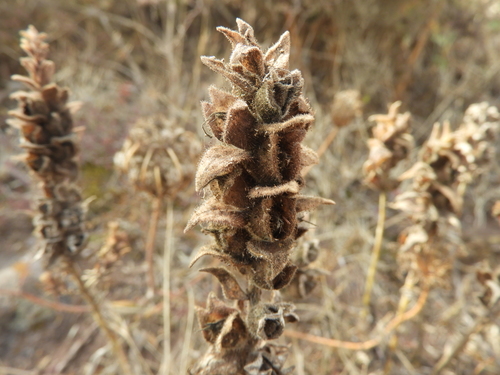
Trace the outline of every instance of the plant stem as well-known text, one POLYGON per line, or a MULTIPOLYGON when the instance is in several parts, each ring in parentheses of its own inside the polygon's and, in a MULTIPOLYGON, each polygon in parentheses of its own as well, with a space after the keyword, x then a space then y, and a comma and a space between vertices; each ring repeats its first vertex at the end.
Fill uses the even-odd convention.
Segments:
POLYGON ((88 306, 84 305, 70 305, 57 302, 41 298, 26 292, 16 290, 0 289, 0 295, 4 295, 13 296, 25 299, 35 304, 49 308, 57 311, 75 313, 80 313, 89 312, 88 306))
POLYGON ((381 191, 379 195, 379 203, 378 220, 375 235, 375 240, 372 252, 370 265, 368 270, 364 293, 363 298, 364 309, 362 314, 363 318, 367 316, 371 299, 371 294, 373 287, 376 270, 379 258, 380 258, 381 247, 383 238, 385 221, 386 211, 386 198, 387 196, 385 191, 381 191))
POLYGON ((194 316, 195 308, 194 293, 191 287, 187 288, 188 304, 188 310, 186 322, 186 327, 184 337, 184 341, 181 354, 180 365, 180 374, 187 374, 188 357, 189 355, 191 339, 191 335, 193 328, 194 316))
POLYGON ((166 218, 166 226, 163 261, 163 320, 164 332, 163 355, 163 361, 161 367, 161 375, 167 375, 170 373, 171 363, 171 346, 170 303, 170 280, 171 258, 173 250, 173 200, 169 198, 167 199, 166 218))
POLYGON ((71 259, 67 258, 64 260, 67 272, 74 278, 74 279, 77 284, 79 291, 90 307, 91 313, 94 320, 98 325, 102 331, 107 337, 111 344, 112 349, 117 359, 121 369, 124 375, 131 375, 133 374, 129 363, 122 346, 118 341, 116 336, 105 320, 98 304, 82 280, 79 272, 75 267, 74 263, 71 259))
MULTIPOLYGON (((398 305, 398 309, 396 315, 397 318, 402 315, 406 309, 410 300, 410 294, 415 283, 415 272, 412 270, 410 270, 405 280, 405 282, 402 288, 401 295, 398 305)), ((389 342, 387 356, 386 354, 387 361, 384 367, 384 374, 389 374, 391 369, 392 365, 391 357, 397 346, 398 342, 397 331, 395 331, 389 342)))
POLYGON ((152 298, 155 294, 156 288, 155 284, 154 269, 154 248, 157 230, 161 209, 161 199, 155 196, 152 206, 152 211, 148 233, 145 248, 145 255, 147 267, 147 281, 148 287, 147 296, 152 298))
POLYGON ((351 342, 316 336, 311 334, 295 331, 285 330, 284 335, 289 337, 296 338, 318 344, 334 348, 340 348, 350 350, 369 350, 379 345, 384 339, 388 335, 402 323, 413 318, 418 315, 425 305, 429 292, 429 287, 424 287, 417 301, 413 307, 401 315, 393 318, 384 328, 379 337, 362 342, 351 342))

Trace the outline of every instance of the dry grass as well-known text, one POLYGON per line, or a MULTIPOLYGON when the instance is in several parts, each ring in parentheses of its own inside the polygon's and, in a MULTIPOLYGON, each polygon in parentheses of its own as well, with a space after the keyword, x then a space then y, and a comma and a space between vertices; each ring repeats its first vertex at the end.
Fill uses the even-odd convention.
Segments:
MULTIPOLYGON (((92 0, 69 2, 57 0, 19 0, 0 3, 0 215, 0 289, 10 289, 0 296, 0 374, 69 374, 118 373, 118 367, 103 337, 96 331, 87 314, 77 312, 84 303, 73 284, 58 280, 40 284, 41 264, 31 259, 37 246, 29 222, 32 188, 28 172, 11 157, 17 154, 17 134, 2 123, 15 104, 7 96, 20 87, 10 81, 10 75, 23 73, 19 65, 18 31, 32 24, 50 35, 51 57, 57 65, 55 81, 71 90, 71 99, 84 101, 84 109, 75 115, 75 122, 86 128, 80 138, 83 197, 96 196, 89 206, 89 247, 83 252, 89 285, 110 312, 110 325, 126 345, 129 359, 135 373, 155 374, 160 370, 163 347, 162 298, 144 299, 147 288, 143 253, 150 216, 150 204, 144 193, 137 193, 112 171, 112 160, 134 122, 145 115, 164 113, 178 125, 204 138, 199 100, 207 100, 207 87, 214 82, 214 75, 201 65, 198 55, 230 56, 224 37, 213 31, 217 25, 232 27, 237 16, 253 25, 258 39, 266 48, 286 30, 291 32, 292 50, 290 65, 302 70, 316 120, 304 143, 317 150, 333 128, 331 108, 335 93, 349 88, 360 91, 364 114, 339 131, 320 161, 308 174, 304 193, 333 199, 338 205, 320 209, 307 220, 316 224, 311 232, 320 244, 319 258, 309 266, 323 270, 317 287, 303 300, 294 301, 301 320, 280 343, 293 344, 287 364, 296 366, 296 374, 470 374, 493 375, 500 372, 499 318, 479 301, 485 288, 476 278, 476 271, 498 268, 500 246, 498 226, 489 210, 500 197, 498 165, 494 165, 465 191, 462 222, 465 253, 449 260, 451 275, 447 286, 432 286, 422 309, 408 321, 400 322, 395 317, 406 276, 397 262, 398 234, 412 223, 398 212, 388 207, 384 236, 367 320, 360 319, 365 281, 375 236, 379 195, 364 185, 362 167, 368 155, 367 140, 371 135, 367 118, 374 113, 386 113, 387 105, 399 99, 412 115, 412 132, 418 147, 427 139, 435 121, 449 120, 456 129, 470 103, 485 101, 500 106, 499 12, 494 1, 324 1, 309 2, 165 1, 152 2, 92 0), (102 279, 92 285, 96 255, 106 242, 108 222, 119 219, 120 239, 130 250, 99 264, 108 267, 102 279), (397 346, 390 350, 389 327, 397 322, 397 346), (355 347, 364 342, 376 342, 375 346, 355 347), (43 285, 57 294, 43 294, 43 285)), ((209 240, 195 231, 183 234, 183 228, 199 198, 191 186, 182 191, 173 207, 175 247, 171 269, 170 301, 172 374, 188 367, 207 350, 194 319, 194 305, 204 305, 208 292, 220 288, 212 276, 187 268, 193 256, 209 240)), ((159 230, 154 243, 155 277, 160 280, 164 233, 159 230)), ((425 293, 425 285, 418 284, 406 291, 410 313, 425 293)), ((417 158, 416 154, 397 165, 397 174, 408 169, 417 158)), ((201 266, 215 266, 217 262, 206 259, 201 266)), ((387 193, 391 203, 398 191, 387 193)), ((159 228, 165 227, 165 218, 159 218, 159 228)))

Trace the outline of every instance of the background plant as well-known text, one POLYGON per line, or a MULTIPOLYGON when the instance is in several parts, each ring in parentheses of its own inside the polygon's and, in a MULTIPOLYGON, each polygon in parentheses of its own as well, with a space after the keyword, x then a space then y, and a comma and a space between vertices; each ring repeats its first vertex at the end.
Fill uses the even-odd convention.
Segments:
MULTIPOLYGON (((19 65, 18 31, 31 23, 50 34, 53 60, 57 63, 56 81, 72 90, 72 98, 86 102, 86 109, 75 114, 76 125, 84 126, 81 180, 84 198, 95 195, 87 216, 91 237, 85 254, 98 252, 107 239, 107 222, 118 218, 130 241, 130 251, 108 271, 105 294, 113 312, 126 321, 137 348, 152 371, 158 370, 162 337, 161 308, 138 303, 146 290, 143 265, 144 237, 149 221, 149 204, 116 180, 111 171, 112 158, 136 118, 162 111, 168 106, 177 123, 203 137, 203 117, 199 107, 215 77, 199 61, 198 55, 229 56, 224 37, 213 33, 214 26, 232 26, 237 16, 251 23, 265 48, 285 30, 290 30, 292 43, 290 65, 299 68, 306 79, 305 93, 316 113, 315 131, 306 136, 305 144, 316 151, 331 130, 331 105, 338 90, 358 89, 365 113, 340 130, 322 158, 322 167, 309 171, 305 194, 322 196, 339 202, 335 208, 318 210, 307 220, 319 224, 313 233, 322 250, 313 265, 328 271, 315 290, 295 305, 302 320, 292 326, 300 333, 355 343, 374 338, 371 349, 350 350, 298 340, 287 361, 301 373, 332 373, 364 374, 381 372, 386 362, 385 324, 396 312, 404 280, 397 262, 399 232, 412 224, 391 208, 387 209, 387 223, 372 295, 374 326, 358 324, 377 216, 377 194, 363 187, 361 168, 367 157, 368 116, 386 112, 387 104, 401 99, 401 112, 411 111, 416 148, 424 143, 436 121, 450 120, 452 130, 456 129, 469 105, 487 100, 498 107, 498 15, 493 1, 421 1, 279 2, 179 2, 93 1, 71 2, 27 0, 1 3, 0 41, 0 117, 16 106, 6 98, 19 87, 9 82, 9 75, 23 72, 19 65)), ((32 300, 62 309, 78 310, 82 302, 77 296, 53 297, 39 295, 39 265, 23 255, 35 245, 28 210, 32 186, 25 170, 9 156, 17 153, 17 134, 3 126, 0 141, 0 235, 2 291, 19 297, 2 297, 1 360, 4 367, 70 372, 77 368, 90 374, 96 367, 111 373, 116 368, 98 335, 92 335, 87 316, 62 312, 28 302, 32 300)), ((430 373, 447 347, 455 349, 485 310, 479 298, 485 291, 475 274, 478 268, 495 269, 497 263, 497 224, 490 209, 498 198, 498 168, 494 168, 476 180, 465 193, 461 221, 467 256, 456 259, 448 288, 433 288, 424 307, 412 321, 399 324, 398 344, 392 356, 392 374, 430 373)), ((176 249, 172 259, 172 354, 182 370, 204 351, 204 339, 194 331, 195 304, 203 305, 210 290, 217 289, 213 276, 186 270, 194 250, 209 241, 194 230, 181 235, 191 211, 180 207, 199 202, 190 186, 174 209, 176 249)), ((469 336, 466 346, 453 356, 443 372, 497 374, 496 324, 486 324, 469 336)), ((411 311, 421 296, 419 289, 408 290, 408 307, 411 311)))

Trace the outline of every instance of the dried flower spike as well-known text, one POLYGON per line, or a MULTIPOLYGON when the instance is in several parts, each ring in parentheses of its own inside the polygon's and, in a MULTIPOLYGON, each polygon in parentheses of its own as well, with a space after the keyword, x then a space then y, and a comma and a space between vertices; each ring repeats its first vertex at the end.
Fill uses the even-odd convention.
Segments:
POLYGON ((210 253, 217 253, 229 263, 251 278, 252 282, 263 289, 278 289, 288 284, 297 268, 290 262, 289 257, 298 237, 307 230, 299 226, 301 214, 322 204, 334 204, 329 200, 298 195, 304 183, 300 173, 303 168, 318 161, 315 152, 300 144, 314 120, 310 106, 302 94, 303 79, 299 70, 288 70, 290 44, 289 33, 285 32, 277 43, 264 52, 257 43, 251 27, 238 18, 238 32, 222 27, 217 28, 230 40, 233 50, 228 63, 213 57, 202 57, 203 63, 229 80, 232 86, 232 93, 226 92, 212 86, 209 90, 211 102, 204 102, 203 107, 205 118, 215 138, 220 142, 206 151, 200 162, 196 178, 196 189, 205 191, 206 200, 194 213, 186 229, 201 223, 204 230, 214 236, 216 243, 210 249, 210 253))
POLYGON ((21 32, 21 47, 29 56, 21 59, 21 63, 28 72, 29 77, 14 75, 12 79, 23 83, 29 90, 16 92, 10 96, 18 101, 18 107, 8 113, 12 118, 7 121, 12 126, 21 130, 21 147, 26 150, 24 160, 33 173, 38 176, 44 197, 39 200, 38 213, 34 220, 36 231, 44 240, 43 249, 50 262, 63 254, 69 255, 77 253, 85 246, 87 236, 85 228, 85 210, 82 204, 82 198, 78 188, 74 183, 78 175, 76 135, 73 128, 72 113, 80 106, 75 103, 68 103, 68 91, 51 82, 55 70, 53 62, 46 59, 49 49, 48 44, 44 41, 47 34, 38 32, 32 25, 27 30, 21 32))
POLYGON ((398 195, 391 207, 404 211, 414 224, 406 229, 400 236, 402 254, 401 259, 409 264, 418 265, 422 272, 434 275, 434 281, 443 281, 452 263, 449 258, 454 254, 458 255, 465 250, 461 238, 461 224, 459 218, 462 212, 463 198, 467 185, 484 172, 494 151, 492 142, 500 121, 500 115, 497 109, 485 103, 471 105, 466 111, 463 122, 457 130, 452 131, 449 123, 435 124, 429 139, 422 147, 417 163, 399 177, 400 180, 411 179, 412 183, 408 190, 398 195))

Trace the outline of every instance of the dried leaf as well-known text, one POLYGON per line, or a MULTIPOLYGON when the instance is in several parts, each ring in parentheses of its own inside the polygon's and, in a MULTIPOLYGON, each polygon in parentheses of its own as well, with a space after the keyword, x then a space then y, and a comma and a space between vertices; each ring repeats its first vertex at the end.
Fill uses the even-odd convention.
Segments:
POLYGON ((243 91, 249 93, 251 93, 255 91, 253 84, 247 79, 241 75, 226 67, 222 60, 219 60, 212 56, 211 57, 203 56, 201 58, 202 63, 214 71, 222 75, 227 79, 234 85, 243 91))
POLYGON ((296 212, 312 211, 321 205, 333 205, 337 204, 333 201, 328 199, 318 197, 306 196, 295 196, 296 202, 296 212))
POLYGON ((250 159, 251 155, 247 151, 221 144, 222 145, 216 145, 207 150, 200 160, 196 175, 196 191, 200 191, 214 179, 228 174, 234 171, 242 163, 250 159))
POLYGON ((224 268, 220 267, 214 267, 212 268, 208 268, 200 269, 200 272, 207 272, 213 275, 218 279, 222 286, 223 291, 225 299, 238 300, 247 300, 248 296, 244 293, 236 279, 233 274, 228 271, 224 268))
POLYGON ((266 53, 264 58, 267 63, 274 68, 281 69, 288 69, 290 50, 290 34, 287 30, 287 32, 283 33, 277 43, 270 47, 266 53))
POLYGON ((237 44, 245 44, 246 40, 243 35, 242 35, 238 32, 225 27, 220 26, 222 27, 217 27, 217 30, 223 34, 224 34, 231 44, 231 45, 233 49, 235 48, 237 44))
POLYGON ((229 110, 227 114, 227 118, 223 133, 223 141, 239 148, 249 151, 254 147, 253 141, 253 131, 256 125, 256 120, 251 113, 246 103, 242 100, 237 100, 229 110))
POLYGON ((231 228, 244 228, 248 222, 247 212, 243 211, 219 201, 214 197, 204 201, 202 205, 195 210, 184 231, 186 231, 199 224, 206 224, 209 230, 231 228))
POLYGON ((222 253, 218 251, 218 247, 215 245, 208 245, 202 247, 194 258, 190 263, 189 267, 192 267, 198 260, 204 256, 208 255, 213 256, 219 259, 226 264, 234 266, 234 263, 232 259, 229 255, 222 253))
POLYGON ((300 162, 302 167, 306 167, 311 165, 315 165, 319 163, 319 159, 317 154, 315 151, 308 147, 303 145, 300 145, 300 162))

